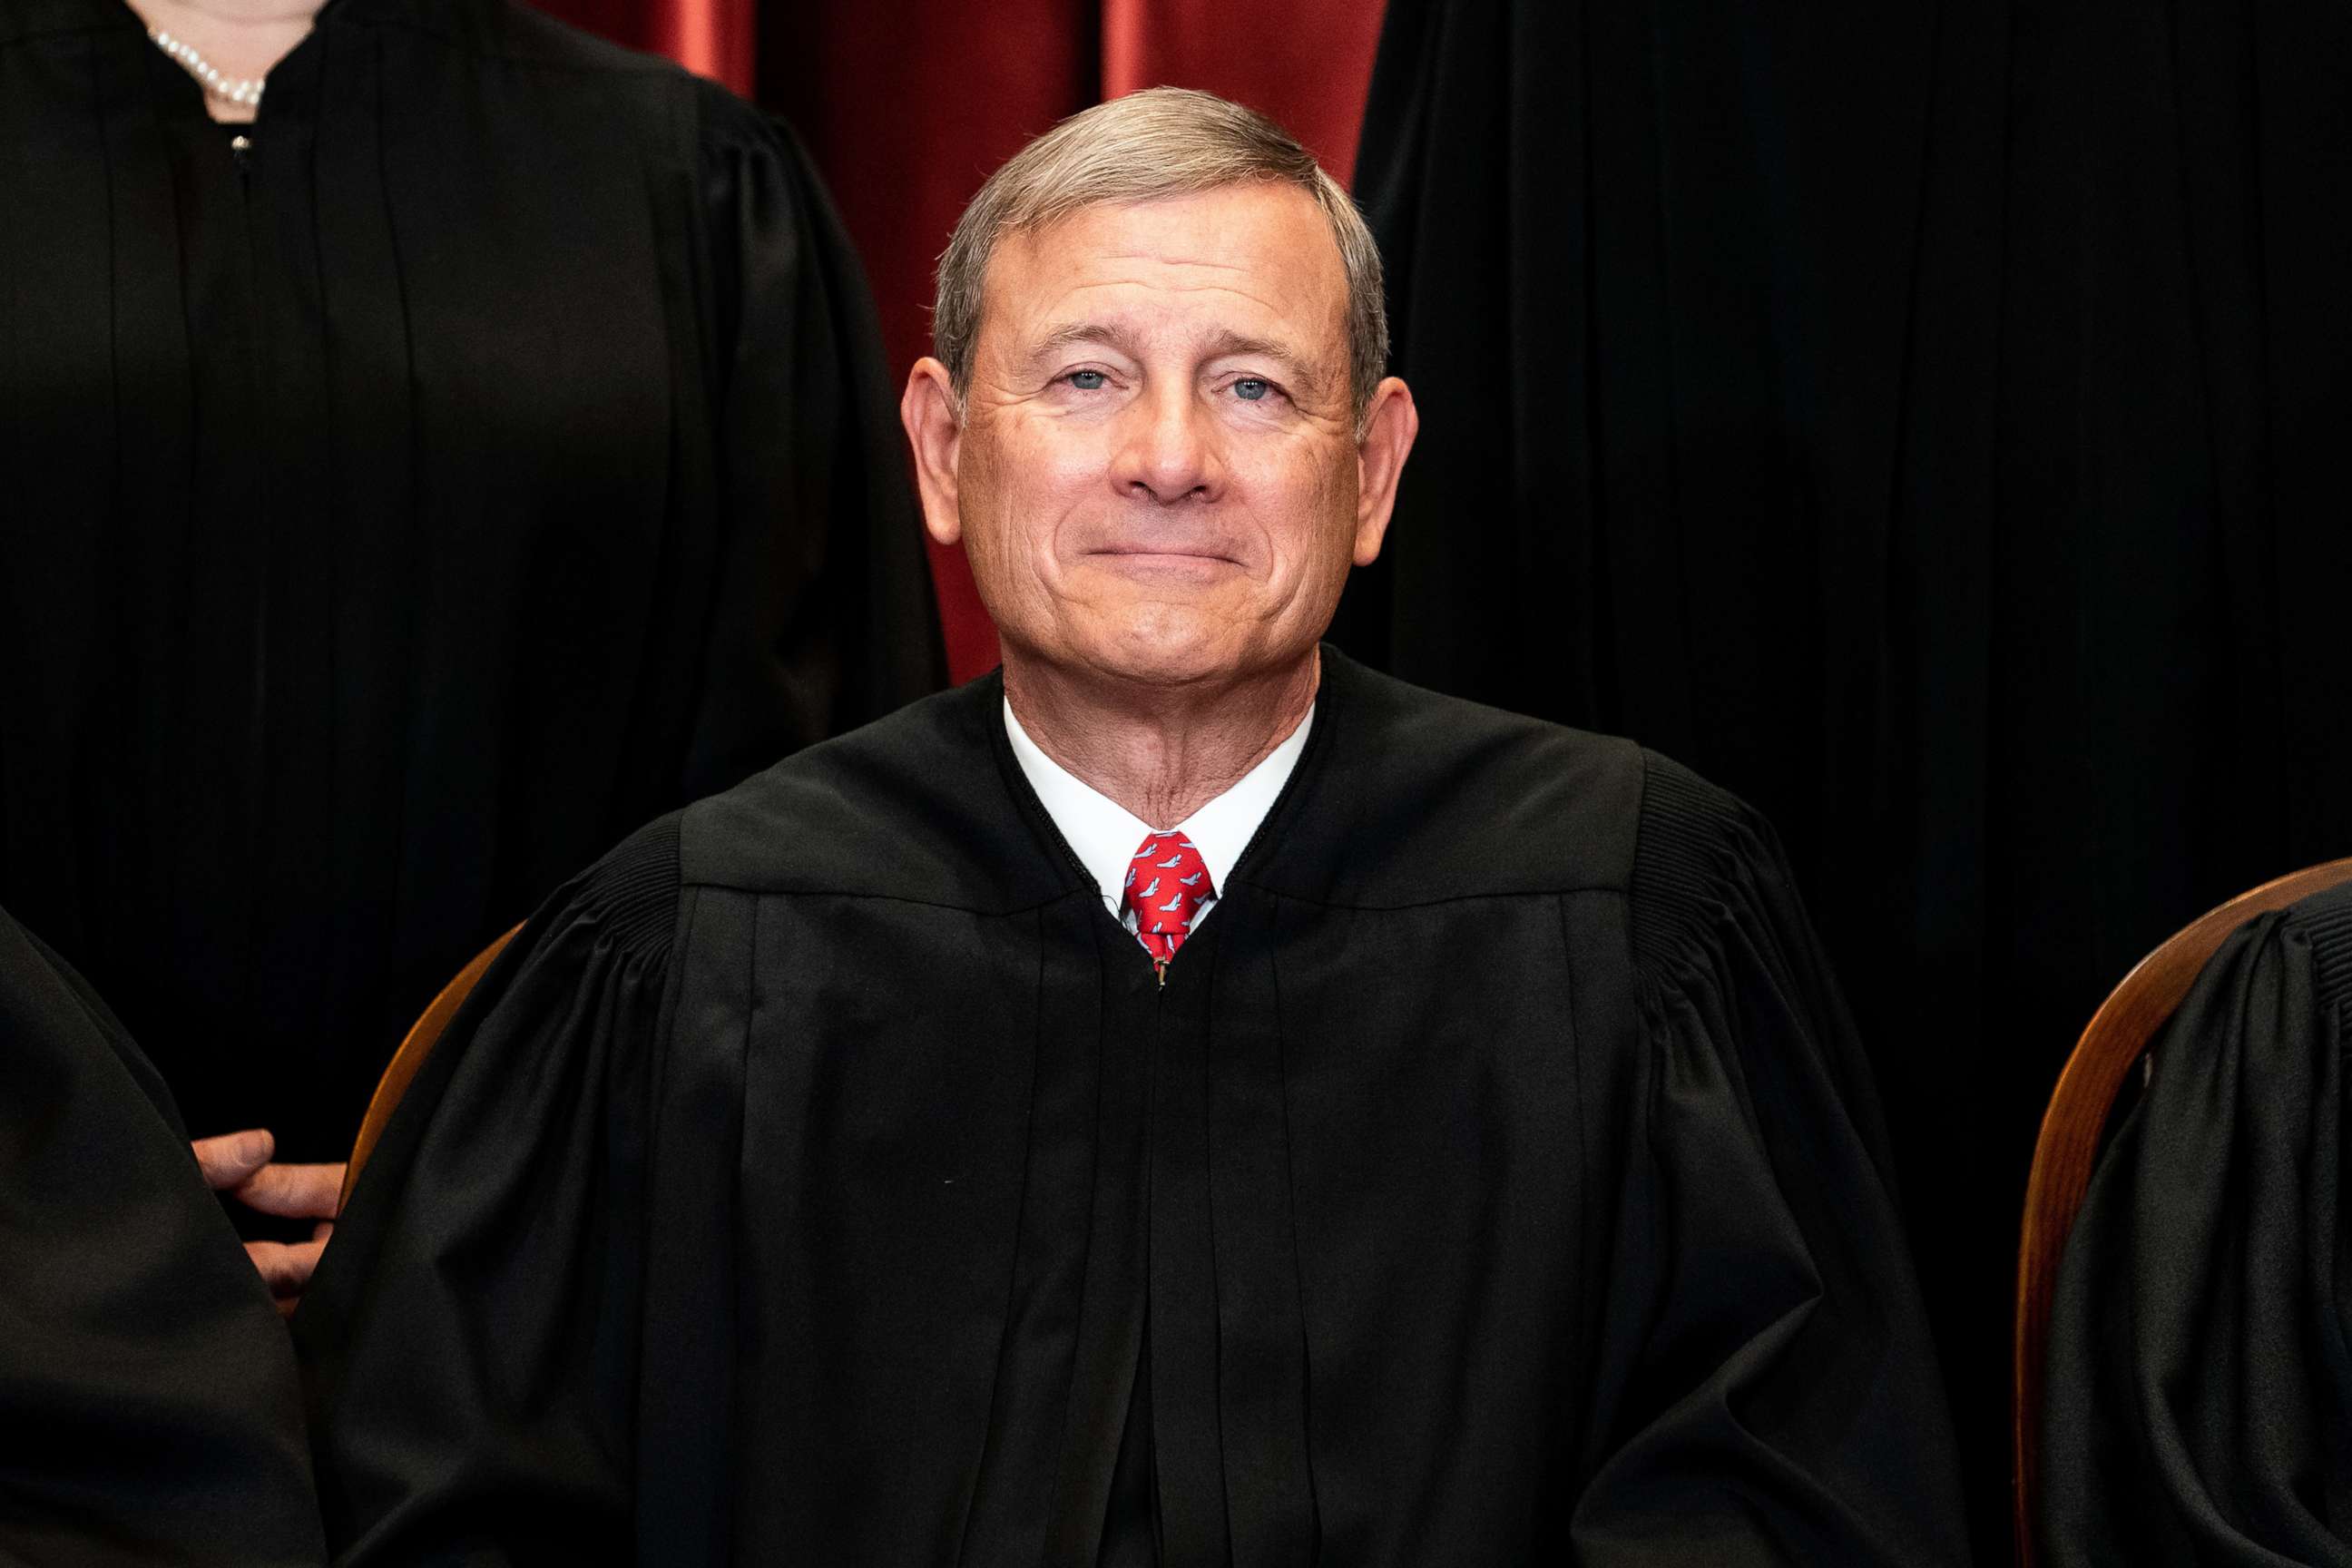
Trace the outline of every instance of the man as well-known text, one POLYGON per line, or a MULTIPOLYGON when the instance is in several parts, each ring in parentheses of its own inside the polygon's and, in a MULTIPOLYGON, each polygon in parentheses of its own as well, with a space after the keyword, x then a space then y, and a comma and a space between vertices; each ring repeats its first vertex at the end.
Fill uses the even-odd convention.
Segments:
POLYGON ((1021 153, 974 199, 940 267, 937 357, 916 364, 902 404, 933 536, 964 543, 1004 645, 1003 674, 923 703, 645 829, 541 911, 420 1076, 368 1170, 296 1328, 308 1362, 329 1531, 348 1562, 627 1560, 668 1563, 1941 1563, 1961 1555, 1949 1441, 1859 1055, 1765 827, 1727 797, 1637 748, 1413 691, 1318 647, 1350 564, 1375 557, 1417 416, 1384 362, 1378 259, 1348 199, 1277 127, 1211 97, 1160 89, 1088 110, 1021 153))

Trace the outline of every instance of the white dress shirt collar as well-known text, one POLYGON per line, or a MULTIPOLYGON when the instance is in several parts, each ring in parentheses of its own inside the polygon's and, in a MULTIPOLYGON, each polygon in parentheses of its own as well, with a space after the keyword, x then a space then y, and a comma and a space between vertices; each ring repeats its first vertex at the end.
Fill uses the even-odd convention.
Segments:
MULTIPOLYGON (((1079 860, 1098 883, 1107 909, 1119 913, 1127 868, 1141 842, 1154 828, 1066 771, 1043 752, 1024 730, 1007 700, 1003 715, 1012 748, 1026 779, 1079 860)), ((1312 705, 1292 733, 1231 788, 1202 806, 1173 829, 1183 834, 1201 853, 1214 888, 1221 889, 1297 763, 1313 720, 1312 705)))

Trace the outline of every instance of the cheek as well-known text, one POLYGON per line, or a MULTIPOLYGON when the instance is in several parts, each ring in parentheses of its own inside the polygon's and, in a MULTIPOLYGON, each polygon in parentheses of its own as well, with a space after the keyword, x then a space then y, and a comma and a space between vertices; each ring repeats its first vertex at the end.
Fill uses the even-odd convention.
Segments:
POLYGON ((1262 475, 1260 493, 1272 502, 1267 513, 1271 550, 1281 575, 1294 593, 1316 594, 1329 581, 1343 580, 1352 560, 1355 526, 1355 475, 1351 452, 1336 457, 1319 445, 1286 453, 1286 462, 1262 475))
POLYGON ((1021 580, 1029 574, 1022 563, 1024 542, 1013 536, 1017 520, 1031 514, 1019 491, 1024 469, 1014 456, 1004 451, 1001 439, 974 431, 966 435, 959 473, 965 552, 977 584, 994 615, 1002 616, 1007 597, 1024 592, 1021 580))
POLYGON ((1024 478, 1024 487, 1034 493, 1079 493, 1096 489, 1105 482, 1112 437, 1108 425, 1073 421, 1038 420, 1025 424, 1010 447, 1024 478))
POLYGON ((1024 600, 1051 595, 1047 586, 1055 577, 1055 532, 1100 471, 1050 432, 1018 426, 991 430, 983 440, 968 434, 959 479, 962 487, 966 549, 984 596, 1024 600))
POLYGON ((1040 443, 1030 454, 1008 491, 1023 512, 1013 524, 1024 536, 1024 547, 1038 558, 1040 571, 1050 570, 1066 543, 1062 531, 1100 515, 1101 468, 1071 452, 1066 444, 1040 443))

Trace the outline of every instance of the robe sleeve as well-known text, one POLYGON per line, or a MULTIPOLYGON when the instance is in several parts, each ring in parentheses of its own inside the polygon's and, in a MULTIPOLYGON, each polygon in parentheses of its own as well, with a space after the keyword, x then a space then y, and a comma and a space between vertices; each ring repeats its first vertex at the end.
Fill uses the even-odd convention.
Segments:
POLYGON ((0 912, 0 1562, 194 1568, 284 1568, 323 1557, 292 1358, 268 1293, 197 1171, 170 1093, 112 1015, 64 961, 0 912))
POLYGON ((590 1563, 627 1560, 632 1547, 635 1410, 646 1242, 647 1146, 658 1037, 679 898, 676 816, 642 830, 545 904, 480 982, 404 1096, 359 1182, 295 1321, 322 1511, 339 1564, 590 1563))
POLYGON ((1896 1210, 1887 1145, 1859 1043, 1769 826, 1738 803, 1672 763, 1650 757, 1630 902, 1643 1037, 1628 1083, 1633 1128, 1617 1213, 1598 1386, 1601 1408, 1572 1529, 1580 1563, 1594 1568, 1679 1564, 1917 1568, 1968 1560, 1949 1415, 1896 1210))
POLYGON ((804 153, 787 128, 705 83, 700 179, 707 232, 719 473, 725 552, 685 786, 687 799, 727 787, 793 750, 871 721, 944 685, 942 653, 892 380, 872 301, 853 248, 804 153))
POLYGON ((2344 1209, 2345 1052, 2352 1013, 2352 887, 2250 921, 2218 951, 2153 1048, 2149 1082, 2103 1153, 2063 1258, 2047 1353, 2042 1459, 2044 1560, 2054 1564, 2352 1564, 2352 1226, 2344 1209))

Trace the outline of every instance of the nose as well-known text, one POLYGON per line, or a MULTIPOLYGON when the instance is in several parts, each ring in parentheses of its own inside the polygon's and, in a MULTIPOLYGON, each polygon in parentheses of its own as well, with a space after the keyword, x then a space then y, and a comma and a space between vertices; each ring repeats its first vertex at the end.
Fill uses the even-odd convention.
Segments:
POLYGON ((1110 475, 1115 485, 1130 499, 1169 504, 1189 500, 1215 500, 1223 483, 1224 461, 1217 432, 1205 407, 1190 386, 1174 387, 1162 384, 1133 401, 1126 410, 1110 475))

